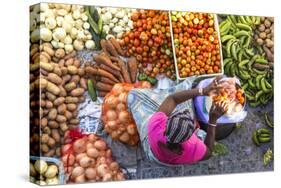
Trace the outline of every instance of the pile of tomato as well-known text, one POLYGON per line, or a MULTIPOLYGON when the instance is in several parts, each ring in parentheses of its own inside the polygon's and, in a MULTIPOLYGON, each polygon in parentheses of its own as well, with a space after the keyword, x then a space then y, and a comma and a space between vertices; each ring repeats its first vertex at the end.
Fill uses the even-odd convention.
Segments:
POLYGON ((139 68, 149 76, 154 77, 160 73, 164 74, 168 77, 174 80, 175 78, 175 72, 172 49, 171 36, 169 20, 169 15, 167 11, 147 10, 140 10, 132 13, 131 19, 133 22, 133 29, 125 33, 120 41, 121 46, 125 49, 126 56, 135 56, 140 63, 139 68))
POLYGON ((177 66, 179 74, 181 78, 197 75, 210 74, 217 73, 221 72, 221 65, 220 48, 217 31, 215 29, 214 21, 214 17, 212 14, 202 13, 180 12, 172 12, 171 14, 173 33, 174 42, 177 61, 177 66))

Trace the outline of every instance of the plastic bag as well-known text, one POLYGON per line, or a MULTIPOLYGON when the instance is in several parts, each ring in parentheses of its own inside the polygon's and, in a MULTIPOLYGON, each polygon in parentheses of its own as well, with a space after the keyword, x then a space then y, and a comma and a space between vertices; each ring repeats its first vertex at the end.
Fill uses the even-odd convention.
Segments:
POLYGON ((135 88, 149 88, 151 87, 150 83, 146 81, 142 81, 134 84, 122 83, 115 84, 113 88, 110 93, 105 96, 104 101, 102 108, 102 119, 105 130, 113 139, 132 146, 137 145, 139 141, 139 136, 136 125, 131 113, 127 110, 127 96, 129 91, 135 88))
POLYGON ((109 148, 104 140, 94 134, 84 134, 78 129, 72 129, 66 133, 65 138, 65 144, 62 148, 62 156, 61 160, 64 166, 65 178, 67 183, 80 183, 96 181, 105 181, 124 180, 125 178, 123 173, 120 168, 118 163, 113 160, 112 154, 112 150, 109 148))

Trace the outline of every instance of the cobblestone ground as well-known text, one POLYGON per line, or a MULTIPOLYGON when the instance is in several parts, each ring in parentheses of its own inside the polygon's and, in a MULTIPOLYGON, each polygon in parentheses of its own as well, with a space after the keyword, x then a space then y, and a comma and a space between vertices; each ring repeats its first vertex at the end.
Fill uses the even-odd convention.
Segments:
POLYGON ((265 111, 269 111, 272 116, 273 105, 270 104, 265 107, 253 109, 254 108, 249 108, 247 117, 241 124, 241 128, 236 128, 228 137, 223 140, 219 141, 227 146, 229 151, 227 155, 223 156, 214 156, 208 160, 192 165, 184 165, 173 167, 165 167, 148 161, 144 159, 141 148, 131 148, 111 140, 109 136, 105 138, 113 150, 113 152, 117 160, 127 172, 129 179, 147 179, 151 178, 174 177, 185 176, 208 175, 216 174, 239 173, 250 172, 269 171, 273 171, 273 161, 268 166, 264 166, 263 161, 263 153, 265 153, 268 148, 273 148, 273 140, 270 143, 264 144, 260 147, 255 146, 251 139, 251 136, 254 130, 262 127, 266 127, 263 114, 265 111))

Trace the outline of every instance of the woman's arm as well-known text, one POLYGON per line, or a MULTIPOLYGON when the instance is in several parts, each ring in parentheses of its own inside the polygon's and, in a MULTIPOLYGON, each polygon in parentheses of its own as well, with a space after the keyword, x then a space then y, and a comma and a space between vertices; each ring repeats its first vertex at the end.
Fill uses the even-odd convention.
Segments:
POLYGON ((168 116, 171 114, 178 104, 179 104, 197 96, 200 95, 202 95, 204 94, 204 90, 202 90, 201 94, 200 93, 198 88, 196 88, 194 89, 186 90, 175 93, 170 95, 163 101, 158 110, 159 112, 163 112, 168 116))
POLYGON ((213 150, 215 139, 216 133, 216 129, 217 121, 227 110, 227 105, 225 102, 222 102, 218 103, 213 103, 209 113, 209 124, 207 130, 207 135, 205 140, 205 144, 207 148, 207 150, 203 160, 210 158, 213 150))
POLYGON ((222 77, 220 76, 214 79, 212 83, 211 83, 206 87, 202 89, 195 88, 195 89, 186 90, 175 93, 170 95, 163 101, 158 110, 158 112, 163 112, 168 116, 171 114, 178 104, 179 104, 195 97, 201 95, 209 95, 210 92, 217 91, 220 87, 218 83, 219 81, 222 77))

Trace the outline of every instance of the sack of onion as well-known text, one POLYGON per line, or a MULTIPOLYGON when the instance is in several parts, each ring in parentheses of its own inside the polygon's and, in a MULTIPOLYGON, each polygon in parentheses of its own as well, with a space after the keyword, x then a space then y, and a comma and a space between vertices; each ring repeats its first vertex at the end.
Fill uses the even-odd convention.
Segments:
POLYGON ((149 82, 145 81, 142 81, 134 84, 122 83, 115 84, 110 93, 105 96, 104 101, 102 108, 102 119, 104 126, 106 132, 114 139, 126 144, 131 145, 137 145, 139 140, 139 136, 135 122, 132 116, 128 110, 126 105, 128 92, 135 88, 150 88, 151 86, 149 82))
POLYGON ((63 163, 66 175, 66 179, 67 183, 82 183, 86 182, 109 181, 124 180, 125 178, 117 162, 113 160, 112 153, 111 149, 107 145, 104 140, 94 134, 84 134, 79 131, 79 129, 74 129, 66 133, 65 140, 65 144, 62 148, 62 157, 61 159, 63 163))

